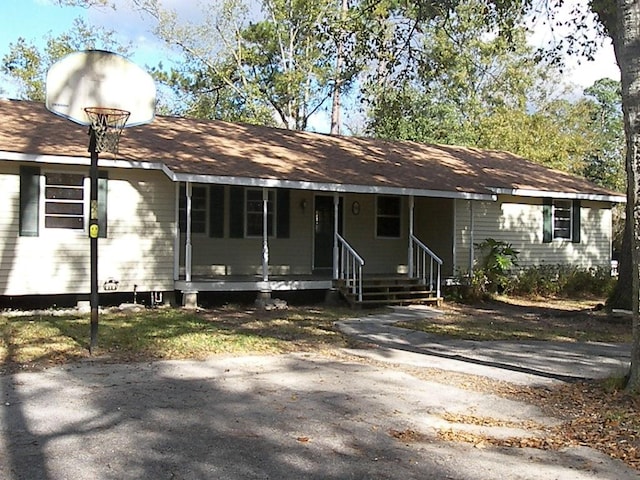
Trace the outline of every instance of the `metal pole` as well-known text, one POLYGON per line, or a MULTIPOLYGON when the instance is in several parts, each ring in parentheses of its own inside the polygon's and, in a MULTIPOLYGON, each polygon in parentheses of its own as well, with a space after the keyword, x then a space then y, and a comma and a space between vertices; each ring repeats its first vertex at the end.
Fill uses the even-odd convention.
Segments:
POLYGON ((98 154, 96 146, 96 142, 95 131, 91 127, 90 134, 89 151, 91 155, 90 172, 90 206, 89 227, 90 249, 90 302, 91 324, 89 352, 91 355, 97 345, 98 327, 98 306, 99 302, 98 287, 98 239, 99 235, 98 212, 98 154))

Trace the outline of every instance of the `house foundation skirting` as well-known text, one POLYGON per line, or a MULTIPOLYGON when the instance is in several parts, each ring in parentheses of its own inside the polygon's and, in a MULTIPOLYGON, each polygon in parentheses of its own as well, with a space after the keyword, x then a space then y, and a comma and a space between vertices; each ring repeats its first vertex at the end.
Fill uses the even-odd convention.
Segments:
POLYGON ((175 280, 175 288, 177 291, 188 292, 235 292, 252 291, 261 292, 284 291, 307 290, 326 290, 332 287, 332 279, 275 279, 266 281, 258 280, 240 280, 236 281, 207 279, 189 281, 183 280, 175 280))

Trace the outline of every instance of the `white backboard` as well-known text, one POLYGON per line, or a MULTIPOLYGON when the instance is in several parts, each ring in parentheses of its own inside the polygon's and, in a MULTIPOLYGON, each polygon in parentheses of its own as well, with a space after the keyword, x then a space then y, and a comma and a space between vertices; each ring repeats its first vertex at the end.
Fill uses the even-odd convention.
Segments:
POLYGON ((46 81, 46 108, 52 112, 82 125, 91 125, 84 109, 88 107, 115 108, 130 111, 130 116, 125 127, 130 127, 151 122, 155 118, 156 88, 153 79, 147 72, 132 62, 115 53, 99 50, 89 50, 72 53, 62 58, 49 69, 46 81))

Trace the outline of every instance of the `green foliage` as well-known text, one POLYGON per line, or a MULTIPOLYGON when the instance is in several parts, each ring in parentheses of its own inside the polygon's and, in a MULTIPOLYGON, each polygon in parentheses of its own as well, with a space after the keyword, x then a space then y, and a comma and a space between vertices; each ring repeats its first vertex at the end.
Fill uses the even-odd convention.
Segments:
POLYGON ((403 21, 388 21, 386 34, 390 39, 380 46, 394 54, 391 58, 371 58, 377 68, 364 82, 364 96, 367 102, 367 133, 377 137, 466 146, 508 151, 550 167, 583 176, 602 186, 620 191, 625 189, 623 153, 624 146, 619 85, 614 81, 600 80, 584 92, 587 97, 576 99, 563 92, 561 72, 544 60, 528 45, 525 32, 518 26, 522 13, 513 2, 500 3, 471 0, 460 0, 444 4, 437 2, 419 2, 418 11, 402 10, 400 15, 421 15, 420 26, 412 31, 403 21), (496 33, 496 25, 503 25, 507 17, 511 18, 508 27, 496 33), (398 37, 407 39, 404 46, 397 42, 398 37))
POLYGON ((116 52, 126 56, 132 45, 123 45, 117 42, 116 32, 88 25, 78 17, 69 31, 56 37, 48 34, 46 38, 46 44, 43 50, 39 49, 34 42, 21 37, 14 43, 9 44, 10 51, 2 59, 0 66, 1 71, 18 82, 20 86, 20 97, 29 100, 44 102, 46 74, 50 66, 65 55, 78 50, 93 49, 102 49, 116 52))
POLYGON ((503 241, 496 240, 492 238, 487 238, 483 242, 473 245, 479 252, 478 265, 478 272, 482 272, 486 278, 487 288, 490 293, 502 293, 507 290, 511 281, 511 272, 513 268, 517 266, 517 258, 520 252, 514 249, 511 244, 503 241))
POLYGON ((591 108, 590 122, 592 143, 593 147, 588 154, 583 172, 585 177, 604 187, 623 192, 626 187, 625 156, 625 141, 622 108, 622 102, 620 82, 609 79, 600 79, 583 92, 589 97, 586 101, 591 108))
POLYGON ((262 15, 256 16, 255 3, 242 0, 227 0, 202 4, 202 17, 200 22, 185 22, 174 12, 151 0, 143 2, 143 10, 157 21, 156 34, 170 46, 179 50, 185 60, 169 72, 163 72, 161 65, 156 72, 156 77, 167 84, 177 99, 172 105, 178 114, 270 125, 276 124, 290 129, 306 129, 310 117, 325 105, 337 81, 344 89, 353 75, 351 61, 341 71, 335 68, 338 43, 345 40, 342 34, 351 23, 351 15, 341 15, 338 2, 324 0, 262 0, 262 15))
POLYGON ((521 271, 514 280, 510 290, 513 294, 543 297, 559 296, 571 298, 587 296, 607 297, 615 285, 616 279, 611 276, 610 269, 601 267, 587 269, 569 265, 541 265, 529 267, 521 271))

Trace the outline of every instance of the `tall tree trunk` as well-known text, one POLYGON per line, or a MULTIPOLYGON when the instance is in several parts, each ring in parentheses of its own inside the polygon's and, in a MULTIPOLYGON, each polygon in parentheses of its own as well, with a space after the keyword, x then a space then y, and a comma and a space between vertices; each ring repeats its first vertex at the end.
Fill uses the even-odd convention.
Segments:
POLYGON ((626 218, 632 228, 631 257, 632 280, 631 303, 633 315, 633 338, 631 360, 627 389, 634 392, 640 392, 640 326, 639 303, 640 270, 638 264, 640 257, 640 206, 638 202, 640 185, 640 2, 636 0, 617 0, 617 22, 616 35, 613 35, 616 54, 621 73, 622 99, 627 151, 626 158, 628 212, 633 213, 626 218))
MULTIPOLYGON (((331 135, 339 135, 341 132, 341 100, 343 81, 344 44, 346 36, 343 25, 341 25, 337 41, 335 75, 332 97, 331 121, 330 132, 331 135)), ((348 4, 347 0, 342 0, 341 11, 341 20, 344 21, 348 8, 348 4)))
MULTIPOLYGON (((632 269, 631 248, 633 236, 633 226, 631 222, 625 221, 623 237, 618 264, 618 279, 614 289, 607 301, 607 306, 611 308, 628 310, 632 310, 632 269)), ((633 215, 633 207, 629 202, 626 206, 626 218, 631 218, 633 215)))

